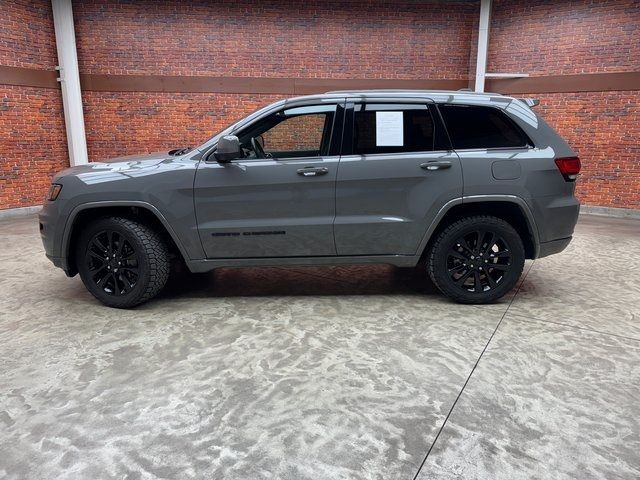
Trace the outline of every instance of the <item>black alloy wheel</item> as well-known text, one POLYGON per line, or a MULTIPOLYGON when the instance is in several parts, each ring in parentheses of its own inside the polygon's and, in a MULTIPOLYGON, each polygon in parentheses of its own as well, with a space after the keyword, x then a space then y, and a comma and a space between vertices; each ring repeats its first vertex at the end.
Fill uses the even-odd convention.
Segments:
POLYGON ((165 285, 169 275, 170 265, 169 251, 161 235, 146 225, 135 220, 121 217, 105 217, 96 220, 85 227, 76 243, 76 265, 84 284, 91 294, 107 306, 118 308, 127 308, 143 303, 156 295, 165 285))
POLYGON ((85 263, 94 284, 108 295, 119 296, 128 294, 136 285, 139 279, 139 261, 135 249, 122 233, 111 229, 98 232, 90 241, 86 251, 85 263))
POLYGON ((522 240, 514 228, 504 220, 491 216, 474 216, 462 218, 450 224, 437 235, 428 254, 427 269, 431 279, 441 292, 460 303, 488 303, 496 300, 506 294, 516 285, 524 267, 525 253, 522 240))
POLYGON ((508 244, 504 239, 493 232, 481 229, 460 236, 450 248, 447 258, 447 269, 451 278, 457 286, 467 291, 480 293, 496 288, 511 267, 511 254, 508 244))

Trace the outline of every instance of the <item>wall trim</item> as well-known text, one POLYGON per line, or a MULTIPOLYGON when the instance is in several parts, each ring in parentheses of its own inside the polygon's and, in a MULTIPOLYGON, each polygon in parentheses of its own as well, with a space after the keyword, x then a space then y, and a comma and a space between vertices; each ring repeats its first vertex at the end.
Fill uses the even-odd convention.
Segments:
POLYGON ((0 85, 10 85, 34 87, 60 89, 57 79, 57 72, 53 70, 6 66, 0 66, 0 85))
POLYGON ((640 209, 633 209, 609 207, 585 205, 581 205, 580 214, 602 216, 619 218, 634 219, 640 220, 640 209))
POLYGON ((486 79, 486 90, 506 94, 551 93, 603 92, 608 91, 621 91, 640 90, 640 72, 611 72, 607 73, 590 73, 571 75, 553 75, 506 79, 486 79))
POLYGON ((397 79, 347 79, 236 77, 185 76, 80 74, 82 89, 89 91, 163 92, 182 93, 217 93, 301 95, 324 92, 331 90, 358 89, 383 89, 394 88, 417 89, 446 89, 455 90, 467 87, 467 79, 421 79, 417 80, 397 79))
POLYGON ((24 217, 39 213, 43 206, 37 205, 39 206, 33 206, 17 208, 4 209, 0 209, 0 220, 14 218, 24 217))
MULTIPOLYGON (((199 76, 84 74, 80 73, 82 91, 185 93, 222 93, 245 94, 301 95, 326 92, 332 90, 359 89, 386 89, 390 88, 458 90, 469 86, 469 79, 351 79, 305 78, 229 77, 199 76)), ((630 72, 589 73, 570 75, 551 75, 509 79, 486 79, 486 91, 506 94, 565 93, 620 91, 640 91, 640 71, 630 72)), ((56 79, 59 73, 54 70, 0 66, 0 85, 11 85, 57 89, 61 87, 56 79)))
MULTIPOLYGON (((301 95, 326 92, 332 90, 361 89, 385 89, 392 88, 457 90, 468 87, 468 79, 352 79, 233 77, 136 75, 80 74, 82 89, 89 91, 163 92, 182 93, 217 93, 301 95)), ((640 90, 640 72, 618 72, 616 73, 593 73, 574 75, 563 75, 543 76, 512 79, 486 79, 486 91, 506 94, 595 92, 640 90)))

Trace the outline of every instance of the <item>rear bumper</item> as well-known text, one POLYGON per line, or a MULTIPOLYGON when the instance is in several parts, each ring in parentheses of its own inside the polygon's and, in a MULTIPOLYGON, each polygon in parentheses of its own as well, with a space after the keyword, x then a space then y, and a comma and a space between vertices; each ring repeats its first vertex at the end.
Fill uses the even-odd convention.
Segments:
POLYGON ((580 205, 577 199, 572 195, 564 196, 550 196, 536 197, 532 198, 532 205, 539 235, 540 246, 546 243, 561 242, 566 239, 570 239, 573 234, 575 226, 578 220, 580 205))
POLYGON ((547 242, 540 243, 537 258, 541 258, 544 257, 561 252, 568 246, 572 239, 571 235, 570 237, 563 238, 547 242))

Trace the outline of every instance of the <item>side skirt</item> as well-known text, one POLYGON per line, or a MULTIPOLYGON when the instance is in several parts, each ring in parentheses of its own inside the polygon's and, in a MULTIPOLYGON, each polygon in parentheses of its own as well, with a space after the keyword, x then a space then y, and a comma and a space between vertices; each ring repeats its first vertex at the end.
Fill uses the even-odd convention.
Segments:
POLYGON ((278 266, 297 265, 304 265, 308 266, 321 265, 369 264, 389 264, 400 267, 411 267, 416 266, 421 256, 399 255, 376 255, 374 256, 334 256, 312 257, 288 257, 266 258, 240 258, 193 260, 187 262, 188 268, 194 273, 205 272, 224 267, 278 266))

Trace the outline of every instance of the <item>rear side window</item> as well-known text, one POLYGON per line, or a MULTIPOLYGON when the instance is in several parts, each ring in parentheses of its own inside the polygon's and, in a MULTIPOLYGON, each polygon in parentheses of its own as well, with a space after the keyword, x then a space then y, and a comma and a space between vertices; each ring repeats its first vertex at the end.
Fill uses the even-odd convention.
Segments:
POLYGON ((354 105, 353 146, 353 153, 361 155, 368 154, 385 154, 403 152, 417 152, 432 151, 434 147, 434 123, 428 106, 423 104, 367 104, 363 103, 354 105))
POLYGON ((521 129, 503 112, 496 108, 480 106, 448 105, 438 105, 450 137, 454 149, 493 148, 514 148, 532 146, 531 142, 521 129))

